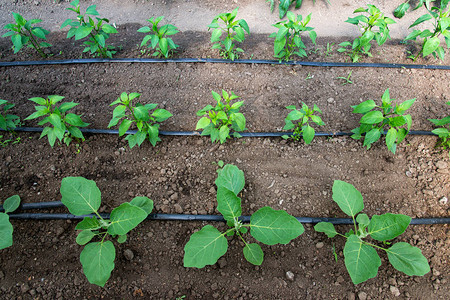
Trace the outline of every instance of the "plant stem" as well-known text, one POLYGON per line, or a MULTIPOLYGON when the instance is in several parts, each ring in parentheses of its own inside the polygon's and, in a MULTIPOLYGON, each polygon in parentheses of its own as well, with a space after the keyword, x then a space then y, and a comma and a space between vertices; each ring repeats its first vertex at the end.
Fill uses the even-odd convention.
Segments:
MULTIPOLYGON (((31 41, 31 42, 33 46, 43 58, 46 58, 47 56, 41 49, 39 45, 35 39, 30 29, 28 30, 31 41)), ((26 35, 25 33, 24 35, 26 35)))

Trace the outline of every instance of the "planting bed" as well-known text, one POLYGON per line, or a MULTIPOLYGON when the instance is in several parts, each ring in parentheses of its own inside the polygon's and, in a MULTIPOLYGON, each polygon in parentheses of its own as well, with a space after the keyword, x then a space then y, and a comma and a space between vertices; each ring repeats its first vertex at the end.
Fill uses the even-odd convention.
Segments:
MULTIPOLYGON (((108 135, 87 135, 84 144, 52 147, 36 133, 19 133, 20 142, 0 149, 0 200, 18 193, 25 203, 60 200, 59 187, 64 176, 82 176, 95 181, 102 192, 102 212, 110 212, 112 208, 137 196, 147 196, 154 200, 157 213, 217 214, 214 183, 218 160, 234 164, 244 171, 246 183, 242 196, 243 214, 249 215, 265 205, 284 210, 295 216, 328 217, 345 217, 331 198, 332 180, 344 180, 354 185, 364 196, 366 214, 401 213, 416 218, 449 216, 450 173, 448 152, 435 148, 437 137, 409 136, 399 146, 395 155, 387 150, 383 138, 369 150, 363 149, 362 142, 346 137, 326 138, 316 137, 310 145, 273 138, 245 138, 230 140, 222 145, 212 145, 208 137, 164 137, 154 148, 147 142, 130 150, 124 138, 108 135)), ((78 256, 83 248, 75 244, 75 222, 69 221, 14 221, 14 246, 0 251, 0 299, 135 298, 173 299, 185 295, 187 299, 359 299, 395 298, 444 299, 450 292, 450 231, 448 225, 428 225, 412 226, 396 241, 404 241, 420 248, 430 264, 431 272, 423 277, 409 277, 391 268, 384 253, 380 253, 383 263, 376 278, 354 286, 344 266, 343 239, 330 240, 323 234, 316 233, 311 225, 305 225, 305 233, 286 246, 262 246, 265 256, 263 264, 257 268, 244 260, 239 240, 231 239, 229 251, 218 263, 200 270, 183 268, 183 249, 191 233, 208 223, 191 222, 146 221, 130 234, 127 243, 117 246, 116 267, 104 289, 89 284, 82 271, 78 256), (333 253, 333 245, 339 255, 336 263, 333 253)), ((0 97, 16 104, 13 112, 23 119, 33 112, 33 104, 26 99, 54 94, 65 96, 66 100, 81 103, 75 109, 92 128, 106 128, 114 110, 109 105, 123 92, 139 92, 143 103, 155 103, 173 113, 173 117, 162 124, 161 129, 172 131, 193 131, 198 118, 194 112, 212 102, 211 90, 233 91, 245 101, 241 110, 247 118, 248 132, 282 131, 288 105, 315 104, 323 111, 322 119, 327 124, 316 131, 349 131, 358 126, 359 116, 352 114, 350 106, 372 98, 379 104, 385 88, 390 88, 391 97, 401 101, 418 98, 411 109, 414 130, 433 130, 428 118, 441 118, 448 115, 450 72, 441 70, 426 70, 350 68, 328 68, 247 64, 133 63, 95 64, 24 67, 0 67, 0 97), (346 77, 351 70, 353 84, 342 85, 337 76, 346 77)), ((187 31, 175 36, 174 41, 181 46, 176 57, 218 57, 217 52, 209 48, 209 33, 198 31, 187 31)), ((143 36, 134 32, 145 23, 140 19, 141 24, 117 24, 119 33, 112 38, 113 44, 124 46, 115 57, 138 57, 142 53, 136 48, 143 36)), ((394 40, 387 45, 373 49, 374 57, 363 62, 411 63, 406 58, 406 46, 394 40)), ((66 40, 64 33, 50 33, 52 59, 79 58, 81 51, 80 43, 66 40)), ((244 58, 272 59, 272 40, 261 34, 254 34, 244 44, 244 58)), ((324 61, 346 61, 346 57, 335 52, 326 57, 323 50, 329 41, 340 42, 347 39, 336 35, 330 38, 319 36, 318 52, 310 54, 307 60, 324 61)), ((0 39, 1 61, 40 59, 28 49, 23 55, 12 55, 9 39, 0 39)), ((105 17, 123 16, 107 1, 98 1, 108 13, 105 17)), ((42 19, 68 5, 46 4, 50 9, 40 11, 42 19)), ((32 15, 33 1, 16 1, 17 8, 32 15)), ((436 59, 419 59, 417 63, 440 64, 436 59)), ((135 1, 136 11, 145 8, 150 3, 135 1)), ((206 1, 205 7, 211 10, 216 2, 206 1)), ((24 126, 38 126, 35 121, 25 121, 24 126)), ((232 8, 236 1, 222 1, 232 8)), ((66 208, 48 211, 66 213, 66 208)), ((8 2, 5 6, 12 10, 16 7, 8 2)), ((266 4, 260 3, 272 19, 266 4)), ((252 5, 252 1, 244 1, 242 5, 252 5)), ((341 232, 349 227, 339 226, 341 232)), ((448 57, 443 64, 450 65, 448 57)))

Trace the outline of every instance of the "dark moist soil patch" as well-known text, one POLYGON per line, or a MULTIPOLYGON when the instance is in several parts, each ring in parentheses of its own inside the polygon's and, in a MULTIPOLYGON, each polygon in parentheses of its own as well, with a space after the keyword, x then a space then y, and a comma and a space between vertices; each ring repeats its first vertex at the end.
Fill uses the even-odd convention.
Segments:
MULTIPOLYGON (((82 176, 96 181, 102 193, 103 212, 110 212, 112 208, 136 196, 144 195, 154 199, 157 213, 217 214, 215 195, 216 161, 236 164, 245 173, 246 183, 242 196, 244 214, 248 215, 266 205, 285 210, 296 216, 329 217, 345 217, 331 200, 331 187, 335 179, 351 182, 364 196, 366 214, 401 213, 416 217, 449 217, 449 205, 439 201, 450 194, 448 153, 435 148, 437 137, 408 136, 393 156, 380 141, 367 152, 360 142, 348 138, 316 138, 310 146, 274 138, 245 138, 229 141, 223 145, 212 145, 207 137, 164 137, 154 148, 148 143, 130 150, 122 137, 102 135, 88 135, 85 143, 68 147, 57 146, 53 149, 36 134, 20 133, 21 142, 0 149, 0 190, 1 200, 18 193, 26 203, 60 200, 59 190, 62 178, 69 176, 82 176)), ((216 265, 201 269, 185 269, 182 265, 183 248, 192 233, 207 223, 147 221, 131 233, 128 242, 117 247, 116 267, 105 289, 90 285, 82 273, 79 257, 82 248, 75 244, 75 221, 13 221, 15 245, 0 252, 0 286, 2 299, 122 298, 172 299, 185 295, 187 299, 331 299, 361 299, 394 298, 398 291, 402 298, 427 299, 443 299, 449 294, 450 242, 448 225, 410 227, 399 240, 418 246, 429 260, 432 272, 423 277, 409 277, 393 269, 382 252, 383 263, 377 278, 356 286, 351 283, 342 258, 343 240, 331 241, 308 225, 304 234, 288 245, 263 247, 266 259, 261 267, 254 267, 245 261, 239 240, 231 240, 229 251, 216 265), (334 263, 333 244, 338 254, 338 261, 334 263), (285 276, 288 271, 295 273, 292 281, 285 276)), ((286 105, 317 104, 322 110, 325 124, 319 131, 348 131, 358 126, 359 116, 352 114, 350 106, 369 99, 379 102, 385 89, 390 87, 391 97, 401 101, 418 98, 411 109, 414 130, 432 130, 429 118, 441 118, 448 115, 449 72, 433 70, 322 68, 260 65, 188 64, 117 64, 101 64, 0 68, 0 98, 15 102, 14 112, 23 119, 34 111, 30 97, 58 94, 81 104, 74 109, 94 128, 106 128, 114 110, 108 105, 123 92, 140 92, 142 103, 156 103, 175 114, 160 127, 164 130, 193 130, 198 119, 194 112, 213 101, 210 90, 232 90, 246 102, 242 109, 246 117, 249 131, 281 131, 287 112, 286 105), (353 84, 342 85, 337 76, 346 77, 351 70, 353 84)), ((217 52, 209 49, 209 33, 185 32, 175 42, 181 46, 177 57, 218 57, 217 52)), ((116 57, 138 57, 142 53, 135 47, 143 37, 134 32, 141 25, 125 24, 113 39, 113 44, 123 46, 116 57)), ((394 41, 384 47, 373 49, 374 57, 363 62, 410 63, 404 46, 394 41)), ((63 32, 51 35, 53 59, 78 58, 81 52, 81 43, 65 40, 63 32)), ((245 44, 246 53, 242 58, 272 59, 272 43, 265 35, 252 35, 245 44)), ((0 39, 1 61, 40 59, 35 54, 16 56, 11 55, 9 40, 0 39)), ((346 61, 345 55, 324 56, 325 42, 306 59, 313 61, 346 61)), ((420 59, 419 63, 439 63, 431 59, 420 59)), ((37 122, 25 121, 25 126, 36 126, 37 122)), ((68 212, 63 207, 49 212, 68 212)), ((341 232, 349 229, 345 226, 339 226, 341 232)))

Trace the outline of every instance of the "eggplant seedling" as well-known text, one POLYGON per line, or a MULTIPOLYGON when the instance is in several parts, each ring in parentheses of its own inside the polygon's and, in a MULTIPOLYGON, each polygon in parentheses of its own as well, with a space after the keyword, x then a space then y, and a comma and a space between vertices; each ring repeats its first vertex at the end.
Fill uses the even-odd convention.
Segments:
POLYGON ((18 208, 20 204, 21 198, 17 195, 13 195, 5 200, 3 204, 4 213, 0 213, 0 250, 9 247, 13 244, 13 227, 9 219, 8 213, 14 212, 18 208))
POLYGON ((364 136, 364 144, 369 150, 373 143, 380 139, 385 127, 389 127, 386 134, 386 144, 389 150, 395 154, 397 145, 404 140, 411 127, 412 121, 411 115, 405 115, 405 112, 412 106, 416 99, 407 100, 398 105, 393 105, 392 100, 395 99, 390 99, 389 90, 387 88, 382 97, 382 103, 381 107, 376 105, 374 100, 368 100, 363 102, 358 105, 352 106, 353 110, 353 113, 363 114, 360 121, 361 125, 359 127, 352 130, 353 134, 351 137, 358 140, 364 136), (407 128, 399 128, 406 124, 407 128), (380 108, 381 111, 373 109, 380 108))
POLYGON ((115 266, 114 262, 116 254, 114 244, 108 238, 112 239, 117 238, 117 243, 124 243, 127 238, 127 234, 144 220, 146 219, 153 209, 153 201, 146 197, 135 197, 130 202, 126 202, 113 209, 108 219, 101 216, 98 211, 101 203, 101 193, 95 182, 81 177, 67 177, 62 180, 60 192, 62 196, 62 202, 68 209, 71 214, 78 216, 93 214, 92 216, 85 216, 83 220, 76 225, 75 229, 80 231, 76 238, 77 245, 85 245, 80 255, 80 259, 83 269, 83 271, 89 282, 103 287, 110 276, 115 266), (90 241, 95 237, 100 241, 94 242, 90 241))
POLYGON ((284 210, 275 210, 267 206, 256 211, 251 217, 249 224, 245 224, 238 218, 242 215, 241 200, 238 195, 243 189, 245 184, 244 173, 235 166, 227 163, 219 172, 215 183, 217 187, 217 209, 223 216, 230 228, 223 233, 211 225, 206 225, 200 230, 191 235, 190 239, 184 248, 184 267, 191 267, 202 268, 208 265, 212 265, 216 263, 218 259, 226 253, 228 248, 228 242, 226 236, 238 236, 244 245, 243 252, 245 259, 252 264, 257 265, 262 265, 264 254, 259 244, 250 242, 242 236, 249 231, 253 238, 266 245, 287 244, 293 239, 304 233, 304 226, 294 217, 290 215, 284 210))
POLYGON ((225 142, 227 138, 230 138, 230 129, 233 130, 232 135, 237 138, 241 137, 239 131, 245 130, 246 120, 244 115, 239 112, 239 108, 243 105, 244 101, 240 101, 230 104, 232 100, 239 98, 232 91, 231 94, 222 89, 222 97, 216 92, 212 91, 213 98, 217 101, 217 105, 214 108, 212 105, 208 105, 197 112, 197 116, 204 116, 197 123, 196 130, 203 129, 201 135, 210 135, 211 139, 213 143, 217 141, 221 143, 221 144, 225 142), (225 102, 221 101, 223 96, 225 102))
POLYGON ((376 276, 381 265, 381 260, 377 253, 376 248, 386 252, 389 261, 394 268, 410 276, 422 276, 428 273, 430 269, 427 259, 422 254, 420 249, 405 242, 399 242, 388 248, 384 245, 391 245, 389 241, 404 233, 411 221, 411 217, 405 215, 388 213, 381 215, 374 215, 371 220, 366 214, 357 214, 364 209, 363 197, 360 192, 352 185, 343 181, 335 180, 332 189, 333 193, 332 197, 342 211, 353 219, 354 228, 345 234, 338 233, 332 223, 326 222, 320 222, 313 227, 318 232, 324 232, 330 239, 338 235, 347 239, 344 248, 344 260, 351 279, 354 284, 358 284, 376 276), (371 243, 365 240, 369 235, 375 242, 371 243), (382 242, 380 247, 377 242, 382 242))

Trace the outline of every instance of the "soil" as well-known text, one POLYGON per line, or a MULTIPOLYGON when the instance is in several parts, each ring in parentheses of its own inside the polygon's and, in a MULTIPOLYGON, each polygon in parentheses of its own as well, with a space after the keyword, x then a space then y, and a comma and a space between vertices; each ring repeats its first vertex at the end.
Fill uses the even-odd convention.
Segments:
MULTIPOLYGON (((218 160, 236 165, 245 172, 246 183, 242 196, 244 214, 248 215, 266 205, 285 210, 296 216, 327 217, 345 217, 331 198, 332 180, 344 180, 353 184, 364 196, 366 214, 400 213, 415 217, 449 217, 450 207, 443 199, 450 196, 449 153, 436 148, 437 137, 408 136, 393 155, 380 140, 369 150, 363 149, 362 142, 348 138, 315 138, 311 145, 272 138, 245 138, 230 140, 222 145, 213 145, 207 137, 164 137, 154 148, 148 143, 130 150, 122 137, 103 135, 87 135, 85 143, 51 147, 35 133, 19 133, 20 142, 0 148, 0 190, 1 200, 18 193, 26 203, 60 200, 59 190, 62 178, 69 176, 82 176, 96 181, 102 193, 102 212, 108 212, 121 203, 143 195, 153 199, 157 213, 217 214, 214 184, 218 160)), ((352 284, 344 265, 342 253, 344 240, 330 240, 307 224, 305 233, 288 245, 262 246, 265 256, 262 266, 256 268, 244 260, 241 242, 231 237, 229 251, 216 264, 200 270, 183 268, 183 248, 192 233, 208 223, 148 221, 142 224, 130 234, 126 243, 117 246, 116 266, 105 288, 90 285, 82 273, 79 257, 82 248, 75 243, 75 221, 12 221, 14 228, 14 246, 0 251, 0 299, 133 298, 172 299, 184 296, 188 299, 366 299, 393 298, 418 299, 445 299, 450 292, 450 231, 448 225, 411 226, 396 241, 408 242, 420 248, 429 261, 432 271, 423 277, 409 277, 391 268, 384 253, 380 253, 383 263, 376 278, 356 286, 352 284), (333 246, 339 256, 335 262, 333 246)), ((450 76, 447 71, 435 70, 322 68, 291 66, 173 63, 167 64, 106 63, 99 64, 0 68, 0 98, 16 103, 13 112, 23 119, 34 112, 28 98, 56 94, 81 104, 74 109, 93 128, 106 128, 114 110, 109 105, 123 92, 140 92, 142 103, 155 103, 175 115, 160 126, 162 130, 193 130, 198 119, 194 112, 213 101, 210 90, 232 90, 246 102, 241 111, 246 115, 248 132, 282 131, 287 105, 316 104, 321 108, 326 125, 316 129, 320 131, 348 131, 358 126, 359 116, 352 114, 350 106, 369 99, 379 102, 384 89, 389 88, 391 97, 401 101, 418 98, 411 109, 414 130, 432 130, 432 124, 426 119, 446 117, 450 76), (343 85, 338 76, 346 77, 351 72, 352 84, 343 85)), ((265 13, 261 20, 274 19, 265 3, 256 5, 254 1, 135 1, 127 5, 120 1, 94 1, 113 20, 119 19, 119 33, 111 38, 112 44, 121 48, 115 57, 138 57, 143 54, 137 47, 143 36, 135 32, 140 26, 126 12, 135 9, 141 14, 152 4, 157 11, 173 10, 178 19, 190 24, 190 14, 180 12, 179 6, 188 5, 198 14, 203 10, 214 15, 238 3, 245 12, 256 6, 265 13)), ((25 14, 38 9, 40 18, 61 23, 67 16, 58 13, 69 5, 64 2, 43 5, 42 1, 7 1, 1 5, 0 21, 11 22, 5 15, 12 10, 25 14)), ((173 38, 180 48, 175 57, 219 57, 209 46, 209 34, 194 27, 173 38)), ((410 63, 407 51, 417 51, 417 45, 404 45, 397 39, 381 47, 373 47, 373 58, 365 58, 364 62, 410 63)), ((81 54, 81 42, 66 40, 64 32, 52 32, 50 38, 52 59, 89 57, 81 54)), ((263 30, 245 40, 243 58, 272 59, 272 43, 263 30)), ((347 61, 347 57, 334 51, 328 57, 324 53, 328 42, 338 43, 350 38, 331 31, 330 37, 320 39, 317 46, 307 43, 310 61, 347 61)), ((1 61, 41 59, 30 50, 13 56, 9 39, 0 39, 1 61)), ((320 0, 313 6, 306 3, 303 9, 333 10, 335 6, 323 9, 320 0)), ((440 64, 437 60, 426 58, 417 63, 440 64)), ((38 126, 36 121, 24 121, 24 126, 38 126)), ((342 7, 353 6, 353 1, 342 1, 342 7)), ((63 207, 48 212, 68 212, 63 207)), ((345 226, 338 226, 341 233, 349 229, 345 226)), ((213 224, 224 229, 224 224, 213 224)), ((448 57, 443 63, 450 65, 448 57)))

